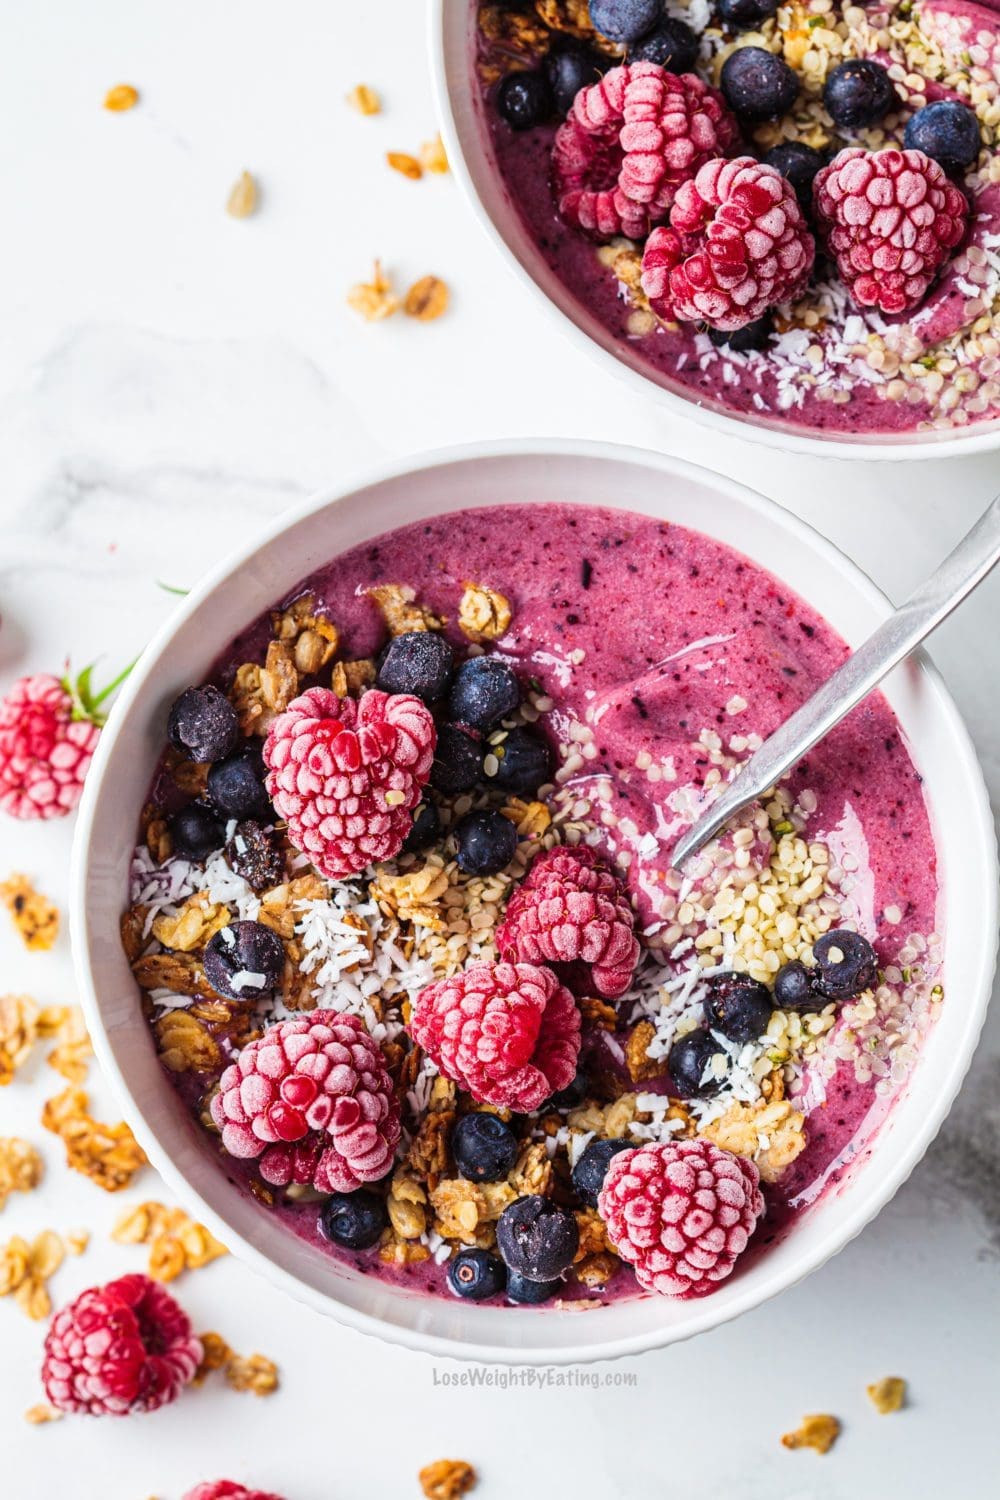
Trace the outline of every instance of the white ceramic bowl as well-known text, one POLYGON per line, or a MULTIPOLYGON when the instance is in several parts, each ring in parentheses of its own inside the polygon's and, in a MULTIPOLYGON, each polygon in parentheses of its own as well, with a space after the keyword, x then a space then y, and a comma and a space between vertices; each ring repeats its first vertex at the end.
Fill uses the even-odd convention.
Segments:
POLYGON ((616 1356, 670 1343, 714 1326, 762 1302, 817 1267, 852 1238, 888 1200, 922 1155, 942 1121, 966 1071, 984 1017, 994 965, 996 853, 986 791, 968 736, 936 672, 924 662, 894 672, 886 691, 926 782, 937 840, 946 905, 946 987, 950 998, 926 1043, 905 1097, 900 1099, 860 1170, 801 1220, 784 1240, 706 1299, 685 1303, 649 1296, 583 1315, 546 1309, 510 1311, 416 1296, 354 1273, 278 1225, 263 1207, 230 1184, 160 1068, 118 935, 138 814, 164 739, 167 707, 179 690, 203 677, 220 648, 289 588, 331 557, 399 525, 466 507, 566 500, 630 509, 702 530, 785 575, 850 643, 859 643, 890 610, 884 595, 831 544, 774 504, 739 485, 673 458, 597 444, 534 442, 519 450, 511 446, 467 448, 387 468, 345 492, 322 494, 282 517, 217 570, 183 602, 143 654, 112 713, 87 781, 78 827, 72 893, 73 943, 87 1018, 100 1060, 138 1137, 176 1195, 234 1251, 273 1283, 346 1324, 425 1351, 486 1359, 544 1363, 616 1356))
POLYGON ((866 434, 828 436, 757 414, 742 414, 702 404, 690 389, 670 382, 644 361, 633 347, 618 339, 576 299, 546 263, 512 203, 494 157, 480 91, 473 67, 473 0, 429 0, 430 52, 442 131, 452 169, 465 192, 479 222, 515 276, 558 323, 575 345, 638 391, 674 411, 727 434, 783 450, 827 457, 895 459, 970 454, 1000 448, 1000 420, 977 422, 959 432, 907 433, 883 438, 866 434))

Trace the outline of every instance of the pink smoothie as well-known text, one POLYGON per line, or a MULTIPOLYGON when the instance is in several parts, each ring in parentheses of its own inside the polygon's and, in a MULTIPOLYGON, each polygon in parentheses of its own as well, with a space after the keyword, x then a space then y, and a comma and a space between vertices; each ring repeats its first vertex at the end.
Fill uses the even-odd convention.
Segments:
MULTIPOLYGON (((599 783, 610 782, 609 823, 601 825, 601 847, 609 858, 631 855, 627 876, 643 930, 657 927, 672 843, 683 821, 669 804, 686 787, 695 797, 711 771, 702 732, 767 736, 845 658, 846 645, 794 591, 731 549, 701 534, 624 511, 566 505, 495 506, 407 527, 365 544, 322 568, 290 592, 289 600, 308 590, 343 632, 346 657, 376 654, 386 638, 384 624, 364 591, 376 583, 408 582, 422 602, 452 620, 465 579, 486 579, 512 602, 513 626, 496 644, 497 652, 552 699, 538 726, 564 745, 590 730, 594 749, 567 766, 566 786, 589 798, 599 783), (652 780, 635 766, 647 756, 672 769, 673 779, 652 780)), ((895 963, 906 933, 932 934, 940 923, 935 849, 920 780, 888 704, 874 695, 822 743, 795 772, 793 786, 816 799, 807 837, 826 842, 843 867, 856 872, 844 895, 844 916, 873 941, 886 968, 895 963)), ((809 1145, 780 1181, 766 1188, 767 1216, 753 1243, 758 1255, 806 1205, 840 1181, 855 1158, 866 1153, 896 1087, 884 1072, 861 1081, 847 1059, 836 1065, 806 1123, 809 1145)), ((373 1252, 346 1258, 384 1279, 447 1295, 443 1268, 432 1263, 387 1269, 373 1252)), ((265 616, 235 642, 218 664, 214 679, 225 686, 236 664, 261 657, 269 629, 265 616)), ((331 1249, 318 1235, 316 1205, 278 1205, 289 1229, 331 1249)), ((630 1271, 620 1270, 603 1296, 638 1294, 630 1271)), ((219 1153, 220 1166, 238 1180, 251 1174, 219 1153)), ((206 1083, 189 1078, 183 1088, 192 1105, 206 1083)), ((456 648, 464 638, 449 626, 456 648)))

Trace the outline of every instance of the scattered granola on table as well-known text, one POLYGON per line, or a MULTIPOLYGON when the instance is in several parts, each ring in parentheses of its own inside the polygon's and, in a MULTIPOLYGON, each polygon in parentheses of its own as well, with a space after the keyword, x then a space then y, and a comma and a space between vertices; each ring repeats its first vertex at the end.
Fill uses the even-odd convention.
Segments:
POLYGON ((33 951, 46 951, 54 947, 59 931, 59 909, 35 888, 30 880, 23 874, 15 874, 0 884, 0 899, 7 908, 26 947, 33 951))
POLYGON ((63 1263, 67 1251, 62 1239, 54 1230, 44 1230, 30 1242, 19 1236, 14 1236, 5 1244, 0 1244, 0 1296, 13 1295, 15 1302, 28 1317, 35 1321, 42 1321, 48 1317, 52 1306, 47 1283, 63 1263))
POLYGON ((441 1459, 426 1466, 419 1471, 418 1478, 426 1500, 458 1500, 474 1488, 477 1481, 476 1470, 464 1460, 441 1459))
MULTIPOLYGON (((675 835, 842 656, 843 647, 820 617, 770 575, 701 535, 618 510, 525 505, 449 514, 376 539, 317 571, 224 648, 204 684, 185 691, 169 711, 169 740, 142 809, 121 936, 160 1062, 222 1170, 290 1231, 390 1284, 474 1301, 593 1310, 643 1291, 702 1297, 793 1229, 798 1213, 852 1170, 906 1079, 943 999, 933 843, 920 783, 887 705, 870 699, 862 716, 678 875, 668 861, 675 835), (634 1229, 640 1198, 660 1220, 654 1254, 634 1229)), ((142 1204, 118 1233, 155 1244, 152 1273, 168 1279, 184 1266, 182 1235, 142 1204)), ((58 1113, 80 1114, 71 1089, 58 1113)))
POLYGON ((40 1184, 44 1169, 41 1156, 31 1143, 16 1137, 0 1138, 0 1212, 5 1207, 7 1199, 12 1192, 30 1192, 40 1184))
POLYGON ((82 1089, 71 1086, 45 1103, 40 1120, 44 1127, 60 1137, 65 1147, 67 1164, 108 1192, 117 1192, 130 1186, 133 1178, 146 1164, 146 1158, 125 1121, 109 1126, 90 1117, 88 1096, 82 1089))
POLYGON ((900 1377, 886 1377, 866 1386, 866 1392, 879 1414, 892 1414, 901 1410, 907 1402, 907 1382, 900 1377))
POLYGON ((203 1225, 193 1220, 181 1209, 168 1207, 155 1201, 148 1201, 125 1211, 116 1222, 111 1237, 120 1244, 140 1244, 149 1247, 148 1273, 152 1279, 161 1282, 173 1281, 184 1269, 198 1269, 229 1252, 203 1225))
POLYGON ((804 1417, 799 1428, 783 1435, 781 1439, 782 1445, 789 1449, 810 1448, 821 1455, 827 1453, 840 1435, 841 1425, 837 1418, 829 1414, 812 1414, 804 1417))

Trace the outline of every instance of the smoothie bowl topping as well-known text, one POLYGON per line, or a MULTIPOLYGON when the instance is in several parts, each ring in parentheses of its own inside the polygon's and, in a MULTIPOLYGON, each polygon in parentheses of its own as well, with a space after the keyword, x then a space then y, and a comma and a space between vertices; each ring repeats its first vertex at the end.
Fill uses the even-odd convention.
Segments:
POLYGON ((792 776, 679 876, 668 863, 676 833, 845 653, 828 625, 760 568, 705 536, 627 513, 564 505, 469 511, 391 533, 336 559, 223 650, 207 680, 178 695, 142 820, 121 934, 162 1064, 222 1168, 293 1232, 376 1277, 432 1294, 508 1304, 592 1305, 644 1292, 700 1297, 790 1229, 797 1216, 854 1168, 908 1076, 942 998, 934 847, 919 780, 888 707, 876 697, 855 713, 792 776), (516 562, 503 562, 514 526, 520 539, 516 562))
POLYGON ((956 429, 1000 413, 1000 51, 995 0, 906 0, 862 6, 826 0, 659 0, 567 5, 538 0, 535 5, 474 4, 475 62, 496 166, 531 239, 577 303, 638 356, 654 378, 701 403, 789 427, 871 435, 956 429))

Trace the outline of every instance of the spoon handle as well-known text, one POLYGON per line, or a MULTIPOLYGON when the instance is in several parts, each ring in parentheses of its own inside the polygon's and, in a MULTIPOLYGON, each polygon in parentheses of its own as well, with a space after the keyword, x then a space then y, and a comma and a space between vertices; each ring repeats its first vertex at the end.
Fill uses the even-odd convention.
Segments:
POLYGON ((803 755, 825 736, 939 625, 1000 561, 1000 494, 934 573, 832 674, 828 680, 765 741, 732 782, 678 842, 670 861, 679 870, 687 858, 715 836, 736 814, 772 787, 803 755))

